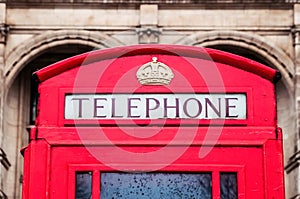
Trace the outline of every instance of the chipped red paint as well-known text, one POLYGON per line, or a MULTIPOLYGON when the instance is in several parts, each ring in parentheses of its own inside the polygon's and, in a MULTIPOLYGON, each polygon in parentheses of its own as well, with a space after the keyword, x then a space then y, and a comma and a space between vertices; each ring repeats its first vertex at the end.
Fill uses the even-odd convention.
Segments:
MULTIPOLYGON (((31 130, 29 146, 24 149, 23 199, 38 199, 75 198, 75 171, 91 171, 93 176, 92 199, 100 199, 100 176, 102 171, 117 171, 114 166, 102 161, 93 153, 97 152, 101 157, 114 158, 114 149, 118 147, 125 151, 133 153, 146 153, 158 151, 167 145, 174 153, 181 147, 187 147, 177 159, 161 168, 158 172, 212 172, 212 191, 213 199, 220 198, 220 172, 236 172, 238 180, 238 199, 269 198, 284 199, 284 194, 282 140, 281 130, 277 127, 276 100, 274 85, 274 81, 278 76, 278 71, 248 59, 216 50, 193 47, 170 45, 139 45, 101 50, 83 54, 61 61, 36 72, 35 75, 39 81, 39 92, 40 96, 38 106, 39 112, 36 122, 36 126, 31 130), (142 120, 80 120, 76 121, 64 119, 64 106, 65 94, 78 93, 128 93, 132 92, 145 94, 150 93, 245 93, 247 97, 247 118, 242 120, 229 119, 224 121, 220 120, 172 119, 142 120), (140 85, 136 78, 135 74, 139 67, 150 61, 153 56, 170 67, 175 73, 174 78, 169 85, 163 86, 140 85), (222 82, 222 88, 215 82, 207 82, 214 74, 206 73, 210 64, 218 69, 222 82), (199 158, 199 150, 204 150, 214 146, 205 157, 199 158), (81 72, 85 74, 84 84, 77 84, 81 72), (151 135, 145 138, 136 136, 141 132, 145 135, 151 135), (217 131, 221 131, 217 139, 213 138, 217 131), (179 128, 183 134, 177 138, 179 128), (191 88, 185 87, 187 81, 191 88), (177 142, 170 143, 175 137, 177 142), (193 65, 197 63, 197 71, 193 65), (103 66, 108 66, 103 72, 103 66), (211 133, 207 138, 207 132, 211 133), (92 145, 93 150, 89 149, 92 145)), ((116 163, 127 171, 146 171, 151 170, 151 166, 157 164, 156 160, 152 159, 144 161, 132 160, 133 164, 124 164, 123 157, 117 157, 121 161, 116 163)), ((162 157, 166 159, 172 154, 166 154, 162 157)))

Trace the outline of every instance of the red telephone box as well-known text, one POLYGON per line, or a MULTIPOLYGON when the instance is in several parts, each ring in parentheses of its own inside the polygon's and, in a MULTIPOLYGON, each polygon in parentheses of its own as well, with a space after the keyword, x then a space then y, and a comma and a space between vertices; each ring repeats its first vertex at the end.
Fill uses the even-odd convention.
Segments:
POLYGON ((164 198, 212 198, 216 199, 247 198, 284 198, 284 192, 281 130, 277 127, 276 102, 274 84, 281 76, 277 71, 251 60, 220 51, 195 47, 168 45, 139 45, 127 47, 121 47, 90 52, 61 61, 34 73, 39 83, 38 115, 35 127, 31 129, 29 146, 24 150, 24 166, 23 199, 54 199, 59 198, 78 199, 137 198, 141 199, 164 198))

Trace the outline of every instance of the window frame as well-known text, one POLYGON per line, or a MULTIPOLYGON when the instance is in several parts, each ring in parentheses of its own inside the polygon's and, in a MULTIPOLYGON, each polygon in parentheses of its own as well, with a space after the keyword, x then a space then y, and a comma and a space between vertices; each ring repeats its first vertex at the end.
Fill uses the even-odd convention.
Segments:
MULTIPOLYGON (((189 164, 173 164, 157 171, 161 173, 165 172, 172 173, 178 173, 182 172, 187 173, 195 173, 210 172, 212 175, 212 199, 219 198, 221 197, 220 189, 220 173, 237 173, 237 183, 238 199, 245 199, 245 165, 211 165, 189 164)), ((76 183, 76 172, 92 172, 92 199, 100 199, 100 188, 101 172, 118 172, 117 170, 108 167, 104 165, 94 164, 68 164, 68 199, 75 199, 76 186, 75 181, 76 183)), ((143 173, 143 168, 139 170, 143 173)), ((121 172, 125 171, 120 171, 121 172)))

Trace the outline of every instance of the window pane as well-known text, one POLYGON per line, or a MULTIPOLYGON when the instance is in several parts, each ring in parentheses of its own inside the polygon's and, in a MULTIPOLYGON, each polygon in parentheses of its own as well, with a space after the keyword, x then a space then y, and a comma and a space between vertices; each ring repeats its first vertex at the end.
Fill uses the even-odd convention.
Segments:
POLYGON ((36 118, 37 114, 37 104, 39 95, 38 90, 38 84, 32 77, 31 84, 31 88, 30 105, 30 125, 34 125, 35 123, 36 118))
POLYGON ((115 199, 119 198, 134 199, 180 199, 184 198, 191 199, 208 199, 212 198, 211 175, 210 173, 142 173, 101 173, 101 199, 115 199))
POLYGON ((221 199, 237 199, 237 174, 235 173, 220 173, 221 197, 221 199))
POLYGON ((76 199, 90 199, 92 194, 92 173, 90 172, 79 172, 77 173, 76 174, 76 199))

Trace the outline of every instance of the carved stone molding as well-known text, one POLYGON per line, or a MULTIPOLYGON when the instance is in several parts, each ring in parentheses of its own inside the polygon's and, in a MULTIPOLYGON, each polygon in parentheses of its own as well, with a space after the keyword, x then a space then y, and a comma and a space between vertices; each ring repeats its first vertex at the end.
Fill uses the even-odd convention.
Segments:
POLYGON ((159 43, 159 35, 161 34, 161 30, 155 27, 145 27, 147 28, 142 28, 136 29, 137 35, 138 33, 139 43, 142 44, 154 44, 159 43))

